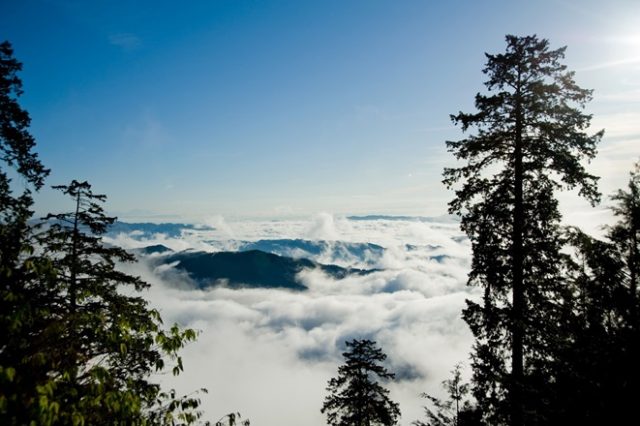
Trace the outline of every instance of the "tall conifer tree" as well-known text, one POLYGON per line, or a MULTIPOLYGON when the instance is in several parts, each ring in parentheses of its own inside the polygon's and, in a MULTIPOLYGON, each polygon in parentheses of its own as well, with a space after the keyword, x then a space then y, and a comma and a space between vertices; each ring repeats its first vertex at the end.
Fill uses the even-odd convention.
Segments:
POLYGON ((1 424, 12 424, 4 414, 9 406, 14 407, 16 416, 23 419, 29 399, 26 395, 35 395, 35 377, 42 377, 44 370, 38 358, 29 350, 37 333, 44 328, 43 313, 47 308, 41 301, 42 287, 34 277, 41 276, 47 268, 46 262, 36 262, 28 258, 34 252, 30 222, 32 215, 32 192, 41 188, 49 171, 43 166, 34 150, 36 141, 29 132, 30 116, 20 105, 18 99, 22 94, 22 83, 18 75, 23 65, 14 58, 11 44, 7 41, 0 43, 0 337, 0 419, 1 424))
POLYGON ((474 255, 468 284, 480 286, 485 290, 482 303, 468 302, 464 317, 476 338, 474 353, 474 393, 488 422, 495 425, 506 424, 517 426, 539 422, 533 413, 544 412, 538 405, 544 404, 543 383, 549 379, 542 370, 553 344, 555 320, 564 289, 560 277, 560 215, 554 194, 557 189, 578 188, 579 193, 595 204, 599 198, 595 177, 585 170, 582 161, 594 157, 602 132, 590 136, 586 133, 591 117, 581 111, 591 98, 591 91, 579 88, 563 63, 565 48, 551 50, 548 41, 534 36, 519 37, 508 35, 506 53, 488 54, 485 69, 487 94, 477 94, 475 100, 477 112, 452 115, 452 121, 466 131, 474 129, 475 133, 459 141, 447 142, 448 149, 458 159, 467 163, 461 167, 444 169, 444 183, 450 188, 456 186, 455 198, 449 203, 449 211, 462 217, 461 226, 471 240, 474 255))

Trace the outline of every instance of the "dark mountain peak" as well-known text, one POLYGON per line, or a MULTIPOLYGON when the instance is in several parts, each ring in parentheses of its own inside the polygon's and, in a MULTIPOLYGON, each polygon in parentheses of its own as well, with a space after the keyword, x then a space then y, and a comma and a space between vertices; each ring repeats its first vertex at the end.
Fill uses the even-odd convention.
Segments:
POLYGON ((213 253, 198 251, 185 251, 171 254, 162 258, 162 263, 167 264, 177 262, 176 268, 185 272, 197 283, 200 288, 207 288, 223 284, 233 288, 280 288, 298 291, 306 290, 305 286, 298 281, 297 274, 306 269, 320 269, 325 273, 333 278, 340 279, 352 274, 365 274, 372 271, 344 268, 334 265, 321 265, 307 259, 295 259, 258 250, 249 250, 240 252, 219 252, 213 253))
POLYGON ((151 223, 147 222, 139 223, 133 223, 117 221, 108 227, 108 234, 115 235, 122 233, 129 234, 133 237, 139 239, 152 237, 156 234, 162 234, 172 238, 180 237, 184 231, 192 231, 213 230, 214 228, 181 223, 151 223))
POLYGON ((140 251, 144 254, 150 255, 151 254, 164 254, 169 252, 173 252, 174 251, 170 248, 161 244, 155 244, 157 245, 152 245, 144 247, 140 249, 137 249, 140 251))
POLYGON ((258 250, 297 259, 308 258, 316 260, 321 256, 323 260, 333 263, 354 263, 352 262, 364 263, 368 266, 373 266, 384 253, 384 247, 371 243, 366 243, 335 241, 295 239, 268 239, 251 242, 245 242, 239 245, 238 250, 243 251, 258 250))

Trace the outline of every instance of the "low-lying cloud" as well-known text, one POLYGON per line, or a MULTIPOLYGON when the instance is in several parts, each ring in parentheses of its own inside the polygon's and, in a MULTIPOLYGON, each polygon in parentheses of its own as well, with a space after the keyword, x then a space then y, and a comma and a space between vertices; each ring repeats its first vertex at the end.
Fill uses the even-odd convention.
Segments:
MULTIPOLYGON (((465 299, 477 297, 465 284, 469 263, 469 246, 454 224, 425 222, 417 220, 393 221, 389 220, 357 221, 320 215, 310 221, 225 223, 232 231, 235 238, 251 241, 267 238, 320 238, 335 237, 335 241, 375 243, 385 247, 384 253, 375 260, 380 270, 367 275, 352 275, 340 280, 333 279, 317 270, 302 271, 298 278, 309 290, 302 292, 262 289, 233 289, 218 287, 203 291, 185 285, 185 275, 154 272, 153 265, 144 261, 126 267, 152 284, 148 297, 152 305, 158 308, 167 324, 174 322, 202 331, 198 340, 183 352, 185 371, 180 377, 161 377, 165 384, 185 393, 206 386, 210 392, 202 398, 207 419, 214 421, 229 411, 239 411, 256 425, 322 425, 326 421, 319 411, 326 393, 326 382, 338 372, 345 340, 364 337, 376 340, 388 356, 388 367, 399 379, 387 385, 402 409, 402 424, 409 424, 422 416, 420 392, 441 394, 440 385, 456 362, 467 360, 473 337, 460 317, 465 299)), ((186 233, 176 242, 161 237, 147 240, 144 244, 161 242, 170 247, 190 245, 215 251, 231 243, 214 231, 186 233)), ((111 242, 138 247, 140 242, 122 235, 113 238, 111 242)), ((372 260, 350 259, 353 267, 372 260)), ((326 252, 317 257, 335 257, 335 253, 326 252)))

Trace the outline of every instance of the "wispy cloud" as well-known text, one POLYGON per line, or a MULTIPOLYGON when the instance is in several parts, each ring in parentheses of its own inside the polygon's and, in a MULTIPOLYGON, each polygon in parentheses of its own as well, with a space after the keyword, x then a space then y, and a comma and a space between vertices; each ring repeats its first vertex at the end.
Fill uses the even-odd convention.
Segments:
POLYGON ((581 68, 576 71, 581 72, 600 70, 611 68, 616 68, 636 64, 640 64, 640 57, 635 57, 631 58, 628 58, 598 63, 581 68))
MULTIPOLYGON (((591 126, 593 130, 605 129, 604 142, 633 139, 640 139, 640 112, 627 110, 623 110, 613 113, 606 113, 594 115, 591 126)), ((634 149, 639 152, 637 144, 634 149)))
POLYGON ((142 45, 142 40, 136 35, 132 33, 118 33, 109 35, 108 39, 110 44, 119 47, 126 52, 130 52, 139 49, 142 45))
POLYGON ((137 117, 124 128, 122 137, 127 143, 140 146, 144 148, 158 148, 163 146, 170 142, 172 138, 169 131, 158 117, 151 110, 147 110, 137 117))
MULTIPOLYGON (((609 102, 622 103, 640 103, 640 89, 633 89, 622 92, 619 92, 603 94, 598 96, 598 100, 609 102)), ((640 81, 636 82, 636 83, 640 84, 640 81)))

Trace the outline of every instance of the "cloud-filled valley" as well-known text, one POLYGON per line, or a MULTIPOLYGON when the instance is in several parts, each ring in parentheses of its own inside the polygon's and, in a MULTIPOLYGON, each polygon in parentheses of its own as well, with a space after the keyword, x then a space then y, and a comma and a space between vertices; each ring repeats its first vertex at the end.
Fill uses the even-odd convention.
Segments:
POLYGON ((109 234, 105 241, 133 250, 158 244, 171 248, 171 252, 138 255, 140 263, 122 266, 152 284, 147 296, 152 306, 159 309, 166 324, 177 323, 200 331, 199 339, 184 350, 185 372, 177 378, 162 376, 162 381, 184 393, 203 387, 209 388, 209 394, 202 396, 206 418, 214 421, 229 411, 239 411, 255 424, 277 425, 324 424, 320 411, 327 381, 337 373, 345 341, 351 338, 370 338, 377 341, 387 355, 389 369, 397 375, 397 381, 388 385, 402 410, 402 425, 421 418, 424 401, 418 397, 421 392, 440 394, 440 382, 446 378, 455 363, 467 360, 472 338, 460 315, 465 299, 477 297, 473 290, 465 286, 471 250, 455 222, 447 218, 440 219, 371 217, 367 218, 347 218, 321 214, 308 220, 290 221, 246 221, 227 223, 220 217, 205 226, 191 226, 167 233, 161 228, 146 232, 134 229, 118 230, 109 234), (320 268, 302 268, 294 277, 304 288, 301 292, 282 289, 228 286, 223 280, 211 286, 196 286, 192 276, 175 261, 162 261, 173 253, 200 253, 245 252, 256 249, 295 259, 307 259, 315 264, 369 270, 366 274, 352 273, 337 277, 320 268))

